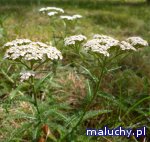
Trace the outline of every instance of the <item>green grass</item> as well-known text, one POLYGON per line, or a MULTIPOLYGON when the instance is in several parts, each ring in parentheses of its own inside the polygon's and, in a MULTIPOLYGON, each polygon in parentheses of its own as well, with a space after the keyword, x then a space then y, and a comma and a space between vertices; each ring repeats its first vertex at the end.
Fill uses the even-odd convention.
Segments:
MULTIPOLYGON (((94 2, 78 2, 76 7, 72 9, 73 4, 72 6, 71 2, 67 2, 71 4, 70 5, 65 2, 61 2, 57 1, 56 4, 53 2, 51 2, 46 6, 51 5, 55 5, 60 6, 66 9, 68 12, 71 11, 71 13, 81 13, 84 17, 84 18, 80 24, 83 28, 82 31, 78 31, 87 34, 88 35, 92 33, 101 33, 109 35, 117 36, 119 38, 127 37, 132 35, 139 35, 148 40, 149 35, 150 37, 149 28, 150 21, 149 18, 149 13, 150 7, 147 5, 143 3, 139 4, 137 3, 131 4, 112 2, 94 2)), ((48 20, 39 16, 38 9, 38 7, 42 7, 40 6, 23 5, 19 6, 15 5, 8 6, 10 5, 2 5, 0 11, 1 15, 0 17, 5 20, 3 20, 4 30, 5 28, 8 32, 8 39, 12 39, 18 36, 19 37, 23 36, 24 37, 37 38, 36 34, 37 35, 39 35, 44 32, 47 38, 43 37, 43 39, 39 38, 37 39, 41 40, 45 40, 49 40, 47 39, 50 33, 49 30, 48 23, 47 25, 48 20)))
MULTIPOLYGON (((44 0, 39 3, 33 0, 31 1, 0 0, 0 45, 17 38, 27 38, 35 41, 52 42, 52 30, 50 24, 50 19, 40 15, 38 9, 44 6, 54 6, 64 8, 68 14, 81 14, 84 18, 78 22, 76 28, 69 34, 83 34, 90 38, 94 33, 110 35, 121 40, 130 36, 140 36, 150 42, 150 6, 143 1, 100 1, 84 0, 52 1, 44 0)), ((109 112, 97 115, 93 113, 87 120, 85 119, 83 124, 77 129, 77 133, 73 135, 74 141, 77 142, 94 142, 98 141, 115 142, 127 142, 131 141, 136 142, 135 138, 127 139, 123 137, 103 137, 91 138, 89 139, 84 135, 86 127, 100 128, 106 125, 110 126, 112 128, 120 125, 124 127, 129 127, 136 128, 143 125, 147 125, 147 142, 150 142, 150 128, 149 124, 150 114, 150 62, 150 49, 149 47, 139 52, 132 54, 117 64, 122 68, 108 74, 103 80, 102 85, 102 92, 98 95, 97 99, 92 106, 92 110, 112 110, 109 112)), ((56 77, 50 76, 46 78, 47 83, 43 81, 38 89, 42 92, 46 93, 47 97, 40 105, 44 118, 45 112, 48 118, 44 122, 49 125, 51 131, 56 137, 60 138, 60 133, 63 134, 67 132, 67 126, 74 125, 80 115, 80 111, 86 101, 86 96, 92 92, 89 81, 83 74, 79 74, 77 69, 73 65, 69 65, 68 58, 60 65, 58 65, 58 69, 56 77), (73 121, 70 125, 69 119, 73 121)), ((0 115, 0 141, 8 141, 12 142, 27 141, 32 141, 36 139, 36 136, 42 136, 42 132, 41 127, 36 128, 36 113, 34 113, 34 108, 28 101, 30 98, 22 96, 22 92, 29 93, 27 84, 22 85, 18 85, 19 79, 19 75, 18 70, 21 68, 17 65, 13 66, 7 61, 3 60, 4 51, 0 47, 0 115)), ((57 36, 59 36, 62 26, 57 29, 57 36)), ((61 50, 62 46, 62 42, 57 46, 61 50)), ((69 138, 66 142, 70 142, 69 138)))

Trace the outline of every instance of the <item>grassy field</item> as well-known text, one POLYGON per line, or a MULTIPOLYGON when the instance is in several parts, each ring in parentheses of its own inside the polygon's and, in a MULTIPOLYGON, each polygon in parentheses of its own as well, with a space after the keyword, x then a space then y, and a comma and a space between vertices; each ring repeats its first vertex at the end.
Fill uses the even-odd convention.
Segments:
POLYGON ((136 129, 142 126, 147 126, 147 131, 146 142, 150 142, 150 52, 150 48, 146 47, 139 52, 135 52, 120 60, 116 60, 114 67, 119 69, 112 71, 108 71, 102 79, 100 89, 95 100, 92 102, 85 115, 77 127, 75 127, 81 116, 85 106, 90 102, 90 95, 94 94, 95 87, 92 81, 93 77, 90 73, 95 73, 95 77, 99 73, 99 69, 96 63, 89 56, 90 63, 84 62, 76 55, 72 55, 72 50, 64 50, 64 44, 61 36, 65 30, 63 21, 58 21, 54 24, 52 19, 46 16, 41 15, 38 10, 43 7, 50 6, 60 7, 64 9, 66 15, 80 14, 84 17, 66 29, 65 37, 77 34, 84 34, 89 40, 95 34, 102 34, 114 37, 120 40, 133 36, 139 36, 150 42, 150 5, 141 0, 133 1, 102 1, 82 0, 50 1, 46 0, 42 1, 28 1, 22 0, 18 1, 0 0, 0 77, 0 141, 5 142, 28 142, 33 141, 44 142, 43 137, 47 136, 47 142, 55 141, 70 142, 133 142, 145 142, 142 137, 137 139, 133 136, 129 138, 123 137, 87 137, 85 133, 86 128, 101 128, 107 125, 111 128, 119 126, 126 128, 136 129), (63 54, 64 58, 62 62, 54 63, 47 63, 42 69, 48 73, 45 78, 43 72, 38 75, 36 84, 37 92, 37 96, 42 122, 38 122, 38 114, 32 100, 33 99, 31 86, 26 83, 19 83, 19 74, 20 70, 25 69, 22 65, 3 59, 5 51, 2 46, 7 42, 17 38, 26 38, 34 41, 38 41, 55 45, 63 54), (50 134, 44 131, 45 127, 50 130, 50 134), (56 74, 52 72, 55 68, 57 66, 56 74), (84 64, 87 68, 83 68, 84 64))

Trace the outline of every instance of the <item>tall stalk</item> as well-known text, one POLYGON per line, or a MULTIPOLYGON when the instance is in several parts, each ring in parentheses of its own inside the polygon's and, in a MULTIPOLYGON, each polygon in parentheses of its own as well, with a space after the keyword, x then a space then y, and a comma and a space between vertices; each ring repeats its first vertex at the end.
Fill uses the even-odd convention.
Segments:
MULTIPOLYGON (((70 135, 72 135, 72 134, 77 128, 81 123, 84 117, 91 106, 93 102, 96 98, 100 87, 101 85, 102 80, 104 75, 104 71, 106 66, 106 58, 104 58, 103 64, 101 70, 101 72, 98 78, 98 81, 96 85, 96 88, 94 92, 93 96, 84 109, 82 114, 79 120, 69 133, 64 136, 61 140, 62 141, 70 135)), ((99 59, 98 61, 98 65, 100 65, 99 59)))
POLYGON ((34 81, 34 77, 32 77, 31 80, 32 87, 34 100, 34 105, 37 111, 38 115, 39 121, 42 122, 40 114, 40 111, 38 106, 37 93, 35 87, 34 81))

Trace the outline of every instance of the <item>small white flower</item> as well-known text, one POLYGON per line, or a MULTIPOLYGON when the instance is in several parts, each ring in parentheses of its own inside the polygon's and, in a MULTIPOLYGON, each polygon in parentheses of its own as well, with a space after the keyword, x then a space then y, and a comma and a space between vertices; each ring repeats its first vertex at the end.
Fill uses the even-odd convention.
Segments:
POLYGON ((148 46, 148 42, 140 37, 130 37, 125 41, 128 41, 131 45, 136 46, 136 45, 141 46, 148 46))
POLYGON ((21 72, 20 75, 21 75, 20 80, 21 82, 26 81, 31 77, 34 77, 35 76, 35 72, 31 71, 23 71, 25 72, 21 72))
POLYGON ((60 16, 60 18, 66 20, 71 21, 76 20, 82 18, 82 16, 80 15, 76 15, 70 16, 66 15, 64 16, 60 16))
POLYGON ((82 16, 77 14, 72 16, 76 19, 78 19, 82 18, 82 16))
POLYGON ((59 12, 64 13, 64 10, 62 8, 54 7, 47 7, 46 10, 48 11, 52 11, 50 10, 55 11, 59 12))
POLYGON ((73 35, 75 36, 71 36, 64 39, 65 45, 65 46, 74 45, 77 43, 80 43, 87 39, 84 35, 73 35))
POLYGON ((75 19, 71 16, 60 16, 61 20, 62 19, 71 21, 75 19))
POLYGON ((119 44, 119 46, 121 49, 122 50, 131 50, 136 51, 136 49, 129 43, 125 41, 121 41, 119 44))
POLYGON ((107 50, 108 49, 107 45, 104 45, 100 44, 100 43, 99 39, 94 39, 87 41, 87 43, 83 45, 85 48, 85 50, 99 53, 104 55, 105 56, 109 57, 109 54, 107 50))
POLYGON ((50 17, 55 15, 59 13, 57 12, 50 12, 49 11, 48 16, 50 16, 50 17))
POLYGON ((57 12, 64 13, 64 10, 62 8, 52 7, 47 7, 39 9, 39 12, 45 13, 50 11, 57 12))

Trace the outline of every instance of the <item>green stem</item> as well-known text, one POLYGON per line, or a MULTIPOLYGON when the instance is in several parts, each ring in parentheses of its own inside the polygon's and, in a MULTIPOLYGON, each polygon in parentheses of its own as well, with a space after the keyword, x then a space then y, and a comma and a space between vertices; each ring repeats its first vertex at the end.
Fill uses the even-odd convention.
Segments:
POLYGON ((56 33, 55 35, 57 27, 55 22, 55 18, 54 21, 52 23, 52 34, 54 41, 54 45, 57 46, 56 35, 55 37, 56 33))
POLYGON ((37 70, 40 66, 47 62, 47 60, 44 61, 38 65, 38 66, 33 69, 33 71, 37 70))
POLYGON ((34 104, 38 114, 39 120, 41 123, 40 111, 38 105, 37 97, 37 93, 34 85, 34 77, 31 78, 32 84, 32 86, 34 98, 34 104))
POLYGON ((88 102, 87 106, 84 108, 83 113, 80 118, 79 120, 69 133, 64 136, 61 140, 62 141, 74 132, 80 124, 86 114, 86 113, 89 109, 91 106, 93 102, 96 98, 100 87, 101 83, 104 73, 106 59, 105 57, 103 64, 101 72, 99 78, 97 85, 96 83, 96 88, 93 95, 92 100, 91 98, 90 102, 88 102))
POLYGON ((25 63, 20 60, 20 63, 24 65, 27 69, 31 70, 31 68, 25 63))
POLYGON ((67 35, 67 25, 65 21, 63 21, 64 28, 64 32, 63 37, 64 39, 67 35))

